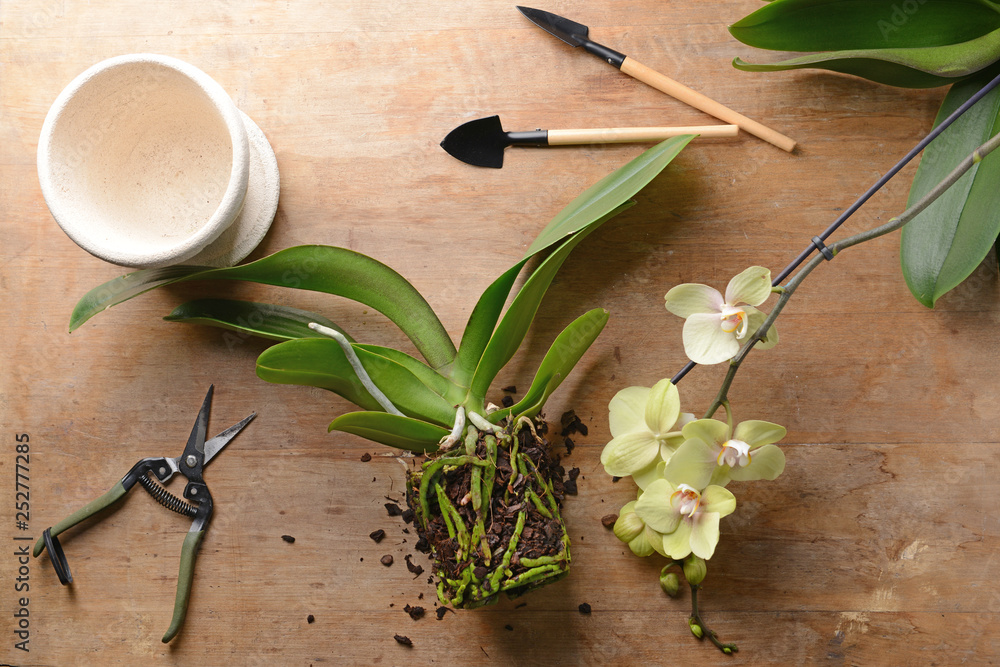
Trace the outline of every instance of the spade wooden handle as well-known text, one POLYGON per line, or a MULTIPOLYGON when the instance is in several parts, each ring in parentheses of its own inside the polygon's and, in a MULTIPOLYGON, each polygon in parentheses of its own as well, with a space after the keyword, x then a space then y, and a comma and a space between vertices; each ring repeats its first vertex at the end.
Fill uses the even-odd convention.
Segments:
POLYGON ((567 145, 593 143, 618 143, 659 141, 671 137, 687 134, 695 134, 704 137, 735 137, 739 129, 737 125, 711 125, 709 126, 659 127, 610 128, 586 129, 570 129, 548 130, 548 145, 567 145))
POLYGON ((742 129, 790 153, 797 145, 794 140, 734 111, 704 95, 636 61, 627 56, 619 69, 634 78, 723 121, 737 125, 742 129))

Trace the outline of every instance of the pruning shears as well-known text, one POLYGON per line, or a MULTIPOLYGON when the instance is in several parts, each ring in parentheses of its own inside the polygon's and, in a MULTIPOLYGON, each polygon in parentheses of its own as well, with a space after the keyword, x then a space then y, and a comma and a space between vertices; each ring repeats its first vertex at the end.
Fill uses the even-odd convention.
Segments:
POLYGON ((206 435, 214 388, 214 384, 208 391, 182 454, 175 458, 156 457, 143 459, 136 463, 121 480, 106 493, 45 531, 34 547, 33 556, 38 557, 46 548, 60 581, 64 585, 72 583, 72 577, 61 545, 55 536, 121 500, 137 483, 159 503, 170 510, 191 518, 192 524, 182 546, 176 596, 171 624, 162 639, 164 643, 171 641, 178 633, 186 615, 193 576, 195 556, 212 516, 213 504, 210 492, 202 477, 204 467, 255 417, 255 412, 206 442, 206 435), (184 499, 178 498, 161 485, 180 472, 188 481, 183 493, 184 499))

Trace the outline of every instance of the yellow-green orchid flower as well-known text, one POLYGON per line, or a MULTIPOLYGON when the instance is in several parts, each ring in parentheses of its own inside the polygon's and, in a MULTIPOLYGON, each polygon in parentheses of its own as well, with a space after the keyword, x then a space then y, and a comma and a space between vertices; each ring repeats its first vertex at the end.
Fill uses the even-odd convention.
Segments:
POLYGON ((613 439, 607 444, 602 453, 601 460, 608 474, 620 477, 632 475, 639 488, 644 488, 647 483, 660 476, 657 471, 658 464, 668 460, 674 451, 683 441, 681 430, 684 424, 695 419, 691 413, 680 413, 680 400, 677 387, 665 378, 652 387, 629 387, 618 392, 609 404, 609 424, 613 439))
POLYGON ((786 436, 786 429, 779 425, 764 421, 752 420, 739 423, 732 433, 728 424, 714 419, 700 419, 684 425, 682 432, 685 441, 677 450, 666 465, 663 476, 674 484, 687 484, 695 488, 703 488, 710 484, 725 486, 730 480, 749 481, 762 479, 773 480, 782 473, 785 463, 784 453, 774 443, 786 436))
MULTIPOLYGON (((766 318, 765 314, 754 307, 766 301, 772 290, 770 271, 764 267, 752 266, 733 278, 729 283, 724 296, 717 290, 706 285, 689 283, 674 287, 665 296, 665 304, 668 311, 685 319, 683 330, 683 343, 686 355, 697 364, 715 364, 732 359, 738 352, 744 340, 758 329, 766 318)), ((764 340, 756 344, 759 349, 766 349, 778 344, 778 335, 775 327, 771 325, 764 340)))
POLYGON ((720 519, 732 513, 737 505, 732 493, 720 486, 711 485, 699 490, 686 484, 672 485, 668 479, 660 479, 651 483, 636 502, 634 509, 635 515, 644 522, 645 527, 662 534, 661 554, 679 561, 692 553, 706 560, 711 558, 718 543, 720 519))

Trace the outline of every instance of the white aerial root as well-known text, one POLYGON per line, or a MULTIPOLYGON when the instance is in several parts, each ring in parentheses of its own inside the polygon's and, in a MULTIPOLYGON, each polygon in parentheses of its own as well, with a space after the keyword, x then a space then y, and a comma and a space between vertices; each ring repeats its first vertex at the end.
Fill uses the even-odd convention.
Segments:
POLYGON ((457 407, 455 422, 453 428, 450 434, 439 441, 439 450, 446 451, 458 443, 464 430, 466 421, 466 413, 463 406, 457 407))
POLYGON ((347 359, 364 387, 386 412, 398 416, 403 416, 402 412, 398 410, 383 392, 377 387, 368 374, 350 343, 343 334, 335 330, 317 323, 309 323, 308 327, 316 332, 335 340, 343 350, 347 359))

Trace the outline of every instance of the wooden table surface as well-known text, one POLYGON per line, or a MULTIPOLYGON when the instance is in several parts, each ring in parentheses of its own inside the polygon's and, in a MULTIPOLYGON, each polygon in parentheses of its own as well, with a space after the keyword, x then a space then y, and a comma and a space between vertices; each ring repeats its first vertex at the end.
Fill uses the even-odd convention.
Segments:
MULTIPOLYGON (((725 520, 703 593, 706 618, 742 650, 729 659, 689 635, 689 597, 667 599, 656 582, 662 558, 636 559, 600 522, 635 496, 629 479, 614 485, 598 461, 609 434, 607 402, 623 386, 652 384, 682 368, 681 320, 664 312, 663 293, 681 281, 721 285, 751 263, 779 270, 928 130, 944 91, 904 91, 828 73, 749 74, 731 68, 733 56, 766 58, 730 38, 726 26, 758 7, 756 0, 556 2, 544 7, 590 25, 591 36, 800 141, 793 156, 751 137, 693 143, 637 198, 638 204, 584 241, 558 276, 523 349, 494 385, 526 387, 549 342, 573 317, 600 305, 612 313, 604 333, 548 404, 550 421, 573 408, 590 430, 564 463, 580 469, 579 494, 564 505, 575 558, 570 577, 520 600, 434 618, 434 588, 405 568, 405 555, 430 570, 400 519, 387 516, 385 498, 400 499, 404 472, 391 449, 325 429, 349 404, 323 390, 266 384, 253 373, 263 342, 161 320, 177 303, 203 295, 252 297, 323 312, 366 342, 412 348, 385 317, 341 298, 263 288, 194 284, 153 292, 100 315, 68 335, 70 309, 87 290, 126 271, 81 251, 55 224, 40 194, 34 157, 44 115, 62 87, 91 64, 123 53, 154 52, 185 59, 214 77, 266 134, 277 155, 282 181, 277 220, 253 258, 297 244, 322 242, 366 253, 393 266, 422 290, 456 340, 480 291, 518 259, 547 221, 582 190, 640 153, 645 145, 508 150, 503 170, 476 169, 452 159, 437 146, 447 131, 467 120, 499 113, 507 129, 702 124, 714 121, 538 31, 507 2, 312 2, 24 0, 0 3, 0 375, 0 541, 0 663, 20 665, 121 664, 517 664, 947 664, 992 662, 1000 639, 998 484, 998 287, 994 257, 930 311, 911 298, 899 271, 897 234, 853 249, 814 273, 780 318, 781 346, 750 357, 731 392, 737 420, 759 418, 787 425, 785 473, 773 483, 732 484, 740 506, 725 520), (169 621, 186 521, 134 492, 120 509, 63 536, 75 583, 61 587, 46 557, 31 560, 21 593, 17 547, 108 488, 141 456, 177 455, 210 383, 216 384, 213 432, 256 410, 260 416, 206 472, 217 512, 198 557, 190 610, 181 636, 167 647, 159 640, 169 621), (30 519, 27 531, 14 524, 16 436, 30 437, 30 519), (29 601, 29 653, 16 648, 21 597, 29 601), (432 613, 414 622, 403 606, 425 605, 432 613)), ((868 228, 903 210, 912 165, 845 226, 845 232, 868 228)), ((724 368, 697 368, 680 386, 684 409, 700 412, 714 396, 724 368)))

